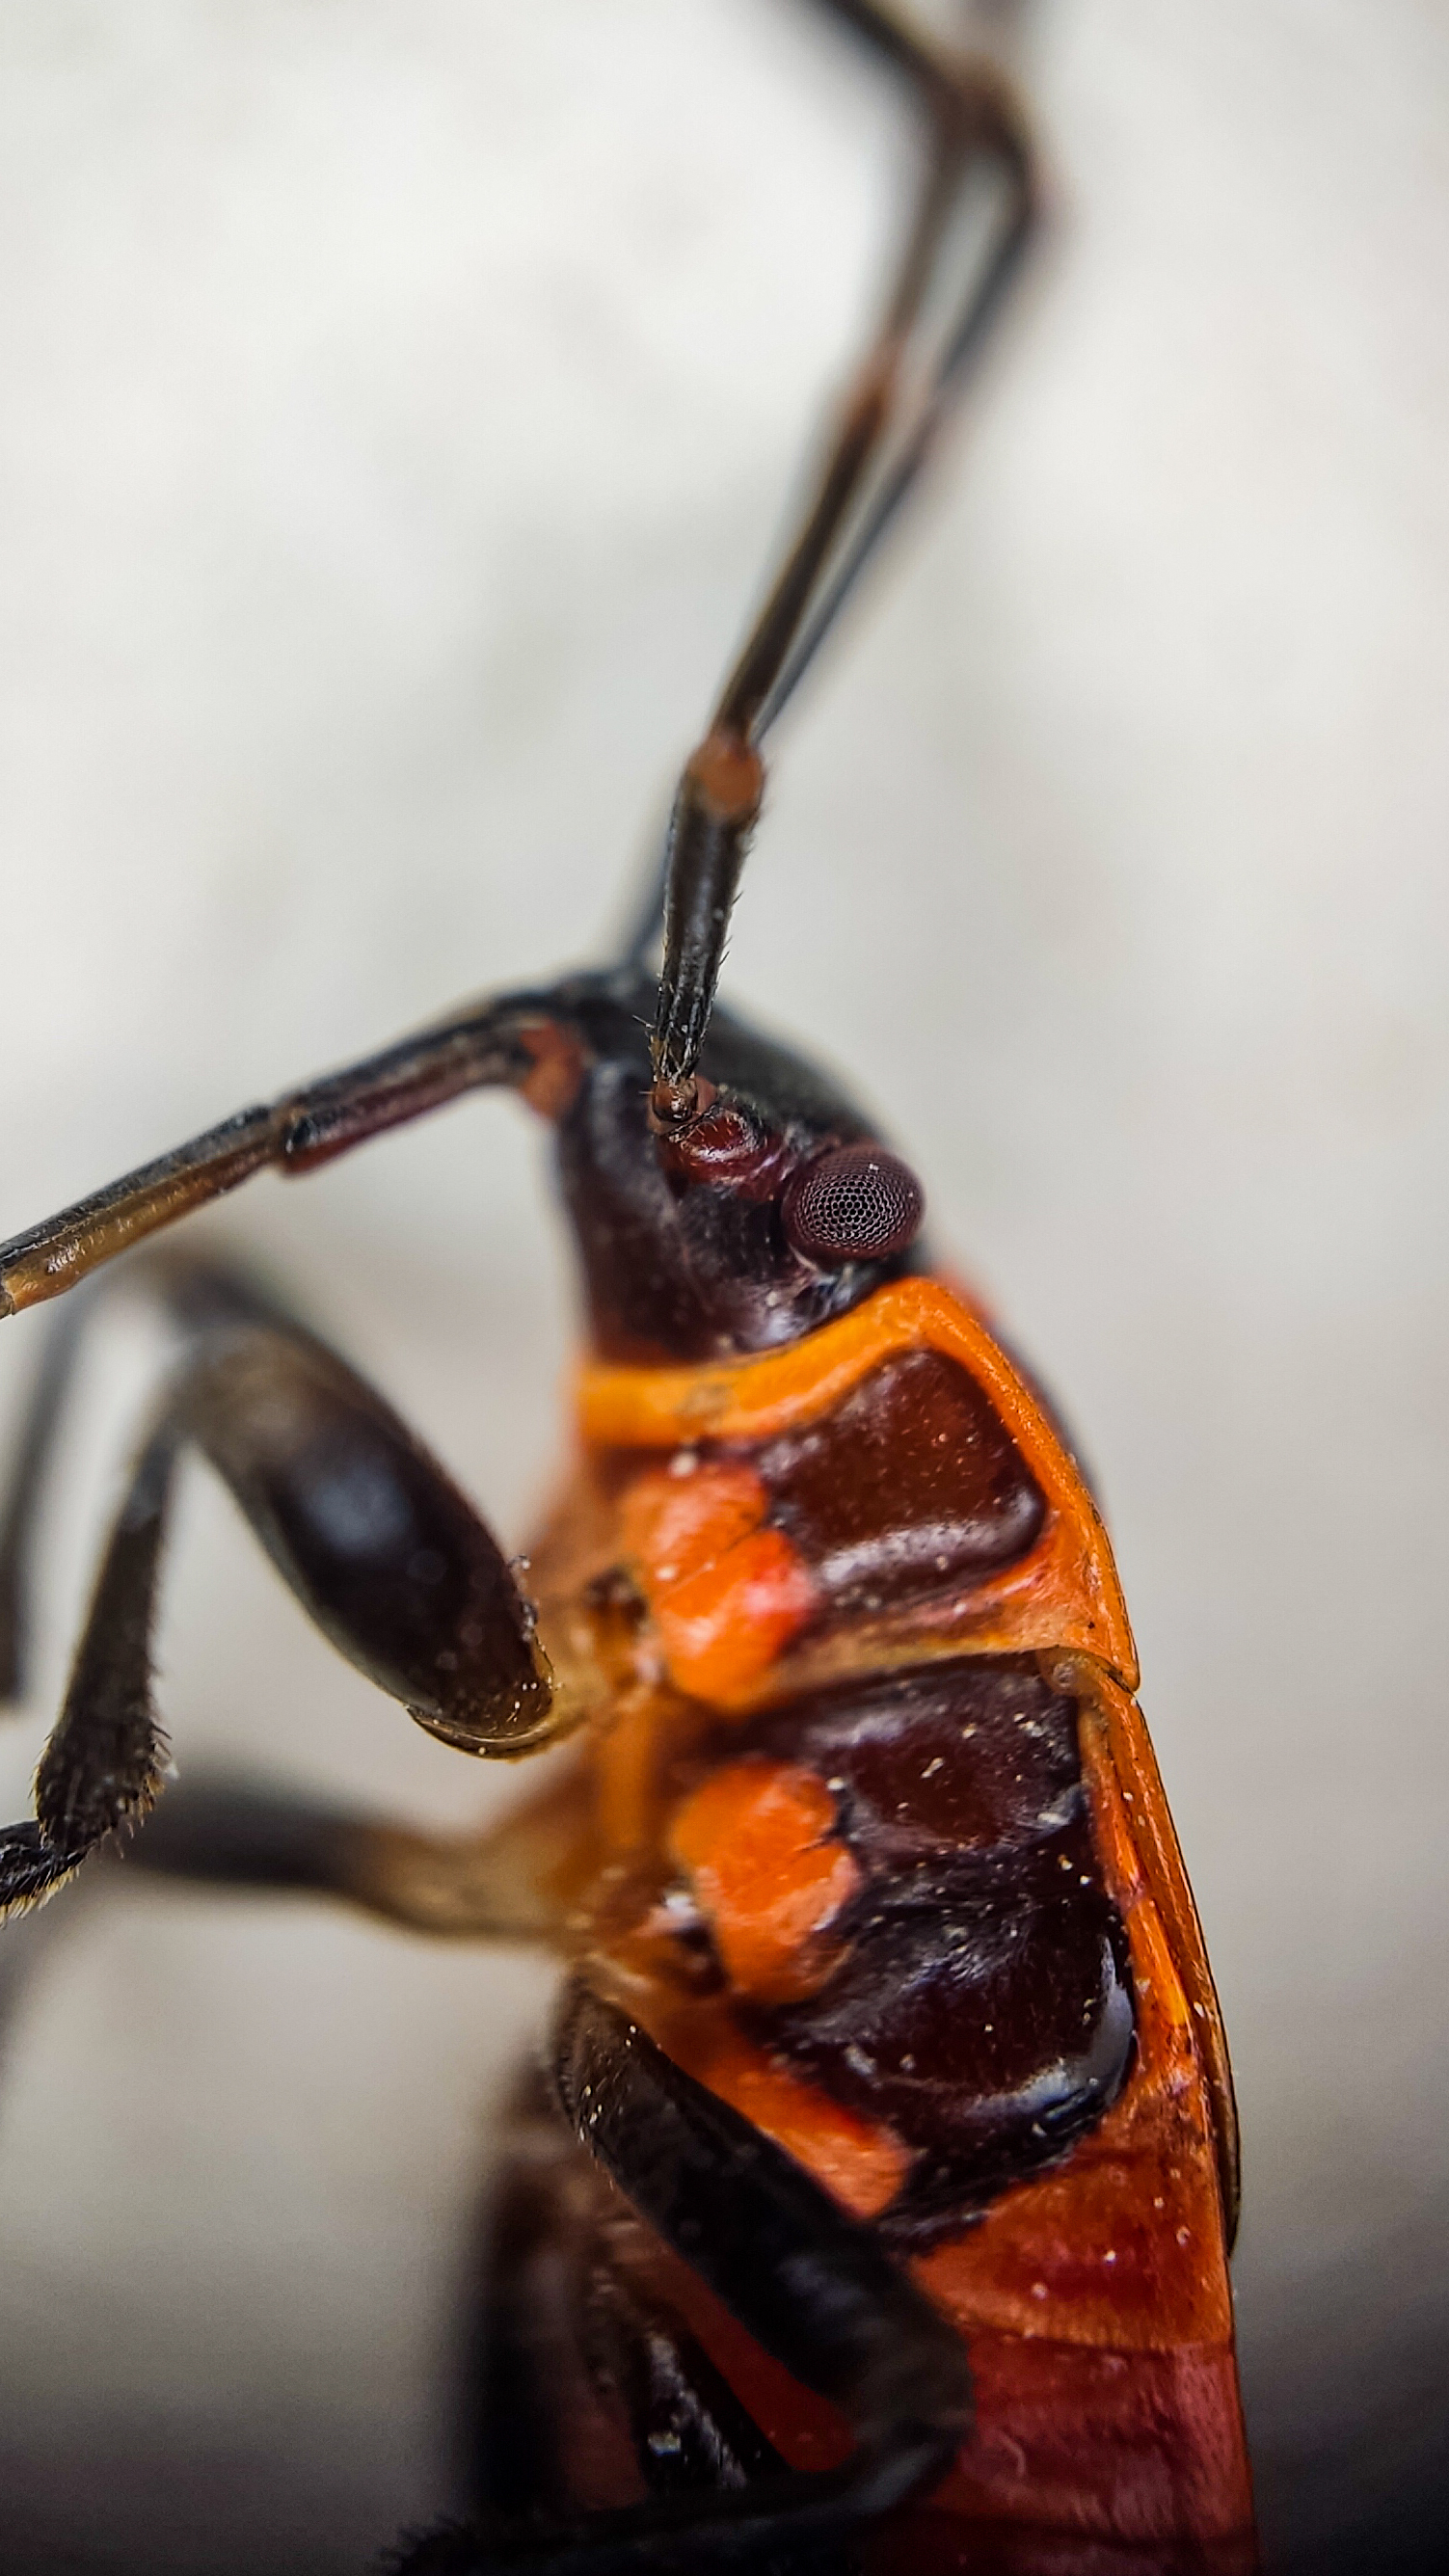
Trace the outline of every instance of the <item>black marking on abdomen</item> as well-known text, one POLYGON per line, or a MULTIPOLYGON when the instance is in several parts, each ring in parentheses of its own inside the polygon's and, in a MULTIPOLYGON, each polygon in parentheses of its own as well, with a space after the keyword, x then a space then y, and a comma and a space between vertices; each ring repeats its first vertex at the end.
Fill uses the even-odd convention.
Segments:
POLYGON ((913 2246, 956 2230, 1004 2187, 1062 2156, 1115 2099, 1132 2059, 1135 2019, 1126 1933, 1097 1865, 1077 1742, 1075 1702, 1047 1686, 1029 1658, 970 1659, 848 1685, 774 1710, 736 1742, 817 1769, 836 1794, 841 1832, 863 1867, 863 1888, 834 1929, 848 1942, 842 1961, 820 1992, 800 2004, 748 2008, 749 2027, 772 2051, 855 2111, 888 2122, 922 2156, 885 2224, 913 2246))
POLYGON ((942 1353, 916 1350, 895 1354, 874 1368, 817 1422, 779 1436, 749 1454, 771 1497, 771 1520, 789 1536, 836 1613, 899 1604, 948 1592, 1025 1557, 1040 1535, 1047 1509, 1042 1491, 986 1394, 965 1369, 942 1353))

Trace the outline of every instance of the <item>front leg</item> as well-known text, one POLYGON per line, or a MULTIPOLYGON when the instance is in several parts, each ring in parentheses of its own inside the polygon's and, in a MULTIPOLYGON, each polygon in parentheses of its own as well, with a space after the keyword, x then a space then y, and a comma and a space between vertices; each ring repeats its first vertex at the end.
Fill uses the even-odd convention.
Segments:
POLYGON ((169 1508, 179 1456, 189 1442, 219 1473, 290 1588, 337 1649, 449 1746, 474 1754, 517 1756, 554 1739, 564 1724, 531 1613, 496 1542, 463 1494, 372 1388, 273 1300, 234 1278, 193 1268, 160 1283, 188 1327, 184 1358, 143 1446, 106 1548, 61 1715, 37 1771, 37 1821, 0 1835, 0 1908, 46 1895, 96 1846, 150 1809, 163 1779, 168 1755, 151 1694, 151 1645, 169 1508))
POLYGON ((231 1190, 269 1166, 288 1176, 304 1175, 379 1133, 428 1114, 474 1088, 508 1086, 527 1092, 549 1024, 537 1004, 508 999, 475 1004, 362 1060, 270 1102, 243 1111, 0 1246, 0 1317, 61 1294, 130 1245, 231 1190))

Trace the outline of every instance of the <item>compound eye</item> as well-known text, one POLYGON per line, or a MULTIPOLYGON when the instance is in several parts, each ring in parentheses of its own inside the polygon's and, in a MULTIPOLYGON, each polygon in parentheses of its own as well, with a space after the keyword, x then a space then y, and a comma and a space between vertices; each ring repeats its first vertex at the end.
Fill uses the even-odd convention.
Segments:
POLYGON ((924 1216, 924 1196, 916 1176, 902 1160, 877 1146, 857 1145, 833 1149, 809 1165, 793 1179, 785 1195, 782 1212, 786 1233, 796 1252, 813 1261, 827 1263, 882 1259, 903 1251, 919 1232, 924 1216))

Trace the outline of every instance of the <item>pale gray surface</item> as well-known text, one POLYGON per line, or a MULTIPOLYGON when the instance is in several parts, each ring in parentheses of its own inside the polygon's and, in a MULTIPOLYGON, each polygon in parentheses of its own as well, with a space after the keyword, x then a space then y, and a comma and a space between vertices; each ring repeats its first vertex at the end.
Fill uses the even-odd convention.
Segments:
MULTIPOLYGON (((1147 1702, 1226 1999, 1245 2116, 1248 2195, 1239 2284, 1266 2513, 1282 2565, 1419 2565, 1445 2355, 1444 1499, 1449 747, 1449 28, 1434 0, 1060 0, 1036 19, 1031 78, 1055 165, 1060 219, 931 504, 791 726, 733 946, 731 991, 853 1070, 922 1165, 937 1222, 1059 1391, 1100 1473, 1144 1656, 1147 1702)), ((586 956, 601 939, 740 625, 801 448, 873 274, 901 133, 807 16, 722 0, 0 0, 0 560, 6 1114, 0 1226, 18 1225, 242 1102, 391 1034, 461 992, 586 956)), ((495 2086, 541 2006, 530 1964, 433 1953, 347 1921, 101 1890, 6 1955, 37 1958, 0 2112, 0 2361, 6 2566, 341 2572, 448 2496, 443 2346, 495 2086)), ((507 1530, 521 1536, 553 1451, 569 1292, 534 1133, 512 1104, 478 1103, 289 1191, 264 1181, 216 1222, 284 1263, 507 1530)), ((176 1564, 163 1674, 181 1760, 237 1749, 423 1814, 475 1813, 499 1788, 428 1742, 326 1655, 199 1481, 176 1564)), ((40 1706, 53 1704, 141 1348, 114 1353, 60 1526, 40 1706)), ((38 1736, 32 1723, 3 1748, 14 1813, 38 1736)), ((28 1324, 4 1332, 6 1389, 34 1362, 28 1324)))

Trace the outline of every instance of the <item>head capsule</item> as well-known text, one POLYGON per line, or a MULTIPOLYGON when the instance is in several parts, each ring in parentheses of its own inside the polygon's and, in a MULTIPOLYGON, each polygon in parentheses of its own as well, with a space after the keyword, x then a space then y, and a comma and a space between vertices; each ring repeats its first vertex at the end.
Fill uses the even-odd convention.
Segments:
POLYGON ((630 969, 572 978, 544 993, 510 998, 534 1068, 521 1087, 555 1122, 561 1190, 574 1227, 595 1346, 612 1358, 690 1360, 763 1350, 794 1340, 857 1304, 882 1282, 909 1269, 925 1206, 915 1175, 873 1138, 869 1122, 827 1076, 720 1009, 713 1018, 701 1061, 696 1114, 687 1126, 662 1126, 652 1109, 648 1026, 655 994, 651 977, 630 969))

